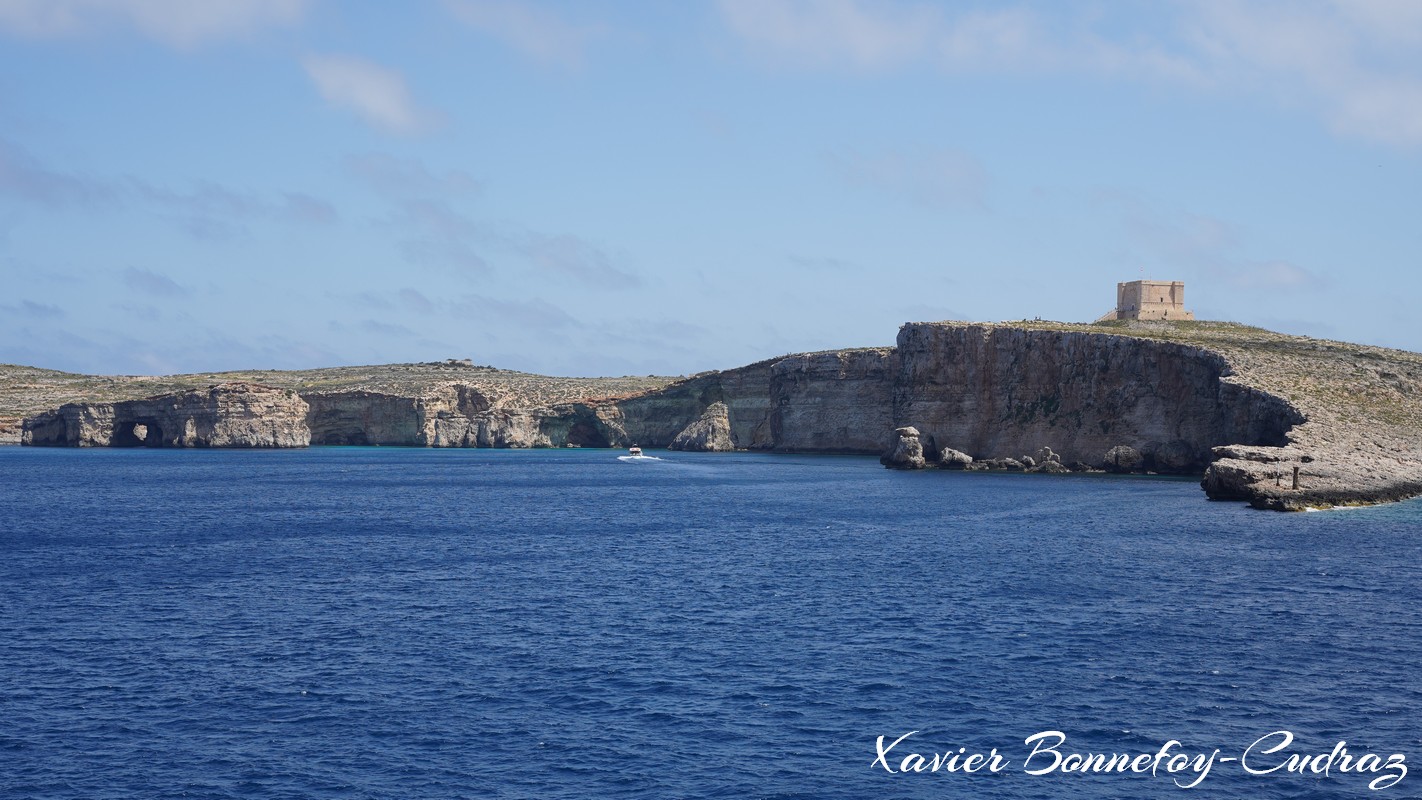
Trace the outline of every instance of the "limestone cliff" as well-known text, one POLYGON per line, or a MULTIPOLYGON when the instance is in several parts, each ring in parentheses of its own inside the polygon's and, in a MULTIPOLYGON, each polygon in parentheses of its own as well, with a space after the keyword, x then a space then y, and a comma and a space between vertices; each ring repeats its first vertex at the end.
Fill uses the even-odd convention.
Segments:
POLYGON ((652 447, 668 446, 686 427, 696 421, 715 403, 724 403, 731 441, 737 449, 816 453, 879 453, 891 429, 892 348, 875 348, 792 355, 731 370, 701 374, 662 389, 617 402, 625 432, 633 440, 652 447))
POLYGON ((20 444, 23 427, 23 417, 0 417, 0 445, 7 444, 20 444))
POLYGON ((893 413, 896 424, 917 426, 925 441, 981 457, 1012 457, 1050 446, 1062 461, 1104 465, 1106 453, 1118 444, 1132 447, 1144 455, 1147 467, 1158 471, 1199 473, 1210 462, 1212 446, 1230 443, 1283 445, 1288 429, 1303 418, 1288 402, 1232 381, 1228 363, 1220 355, 1199 347, 1103 333, 1027 329, 1013 326, 925 323, 902 326, 898 339, 898 371, 894 378, 893 413))
POLYGON ((731 432, 728 406, 723 402, 719 401, 711 404, 699 418, 691 423, 679 433, 668 446, 668 449, 684 451, 719 452, 735 450, 736 448, 731 432))
MULTIPOLYGON (((894 465, 1054 471, 1089 468, 1203 474, 1208 496, 1282 509, 1395 499, 1422 493, 1422 355, 1288 336, 1226 323, 1109 323, 1094 325, 1028 322, 1011 324, 912 323, 901 326, 896 346, 796 354, 684 379, 552 379, 453 362, 266 374, 285 389, 232 383, 134 400, 73 403, 25 419, 24 443, 88 446, 298 446, 311 443, 455 447, 663 447, 889 455, 894 465)), ((23 386, 53 386, 49 397, 92 387, 96 379, 19 367, 22 382, 0 387, 1 410, 30 404, 23 386)), ((177 379, 103 378, 105 391, 122 392, 177 379)))
POLYGON ((619 403, 629 436, 651 446, 664 446, 716 403, 725 403, 731 436, 737 447, 785 452, 882 453, 897 446, 896 428, 916 427, 927 461, 937 460, 939 449, 950 448, 980 459, 1005 458, 1050 448, 1064 461, 1105 467, 1107 451, 1124 444, 1142 453, 1142 469, 1199 474, 1211 460, 1213 447, 1227 443, 1282 445, 1287 431, 1303 417, 1289 402, 1233 381, 1227 361, 1205 348, 1099 332, 1032 330, 1014 326, 918 322, 902 326, 896 347, 797 354, 735 370, 707 374, 619 403))
POLYGON ((120 447, 305 447, 311 438, 306 423, 307 403, 292 391, 241 383, 230 383, 192 391, 137 400, 95 404, 68 404, 24 421, 23 443, 31 446, 120 447))
POLYGON ((525 448, 575 446, 607 447, 624 445, 626 438, 616 406, 608 403, 561 403, 548 406, 521 407, 490 399, 476 386, 458 382, 447 382, 428 387, 414 396, 367 391, 304 394, 310 408, 307 419, 313 445, 368 445, 450 447, 525 448))
POLYGON ((773 442, 769 421, 773 406, 770 390, 773 361, 763 361, 736 369, 698 374, 660 389, 615 402, 619 422, 627 441, 651 447, 666 447, 690 424, 699 418, 713 404, 718 402, 726 404, 731 441, 740 449, 771 449, 773 442))

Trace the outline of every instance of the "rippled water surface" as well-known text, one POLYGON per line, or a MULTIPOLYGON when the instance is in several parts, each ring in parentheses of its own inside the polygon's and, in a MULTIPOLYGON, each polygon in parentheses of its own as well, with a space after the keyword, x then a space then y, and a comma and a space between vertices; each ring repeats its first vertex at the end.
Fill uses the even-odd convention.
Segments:
POLYGON ((628 463, 609 451, 326 449, 282 452, 0 449, 0 797, 103 798, 875 798, 1422 797, 1422 504, 1287 516, 1206 501, 1192 481, 886 471, 869 458, 664 453, 660 462, 628 463), (1289 729, 1296 742, 1257 766, 1346 744, 1350 753, 1403 754, 1412 775, 1378 792, 1358 773, 1246 775, 1237 762, 1218 762, 1195 790, 1177 789, 1166 774, 1026 774, 1026 737, 1052 729, 1068 735, 1061 752, 1153 754, 1173 738, 1181 752, 1237 757, 1260 736, 1289 729), (877 737, 913 732, 886 760, 897 769, 907 753, 998 751, 1009 764, 999 772, 891 774, 875 764, 877 737))

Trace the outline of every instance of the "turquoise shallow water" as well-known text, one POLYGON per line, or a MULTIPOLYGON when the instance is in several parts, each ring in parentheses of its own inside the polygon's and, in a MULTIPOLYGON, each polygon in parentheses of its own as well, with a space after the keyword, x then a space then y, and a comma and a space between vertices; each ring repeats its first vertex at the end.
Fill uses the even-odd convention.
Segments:
POLYGON ((1422 770, 1376 792, 1356 773, 1247 775, 1237 762, 1217 762, 1194 790, 1177 789, 1166 774, 1027 774, 1025 737, 1053 729, 1067 734, 1061 752, 1154 753, 1172 739, 1179 751, 1235 757, 1271 731, 1291 730, 1295 744, 1254 764, 1266 768, 1290 753, 1403 753, 1408 768, 1422 767, 1422 503, 1288 516, 1206 501, 1192 481, 886 471, 867 458, 661 453, 663 462, 629 465, 607 451, 518 451, 331 448, 302 451, 0 450, 0 797, 942 798, 1422 797, 1422 770), (918 732, 890 754, 997 750, 1009 764, 999 772, 892 774, 874 764, 876 737, 918 732))

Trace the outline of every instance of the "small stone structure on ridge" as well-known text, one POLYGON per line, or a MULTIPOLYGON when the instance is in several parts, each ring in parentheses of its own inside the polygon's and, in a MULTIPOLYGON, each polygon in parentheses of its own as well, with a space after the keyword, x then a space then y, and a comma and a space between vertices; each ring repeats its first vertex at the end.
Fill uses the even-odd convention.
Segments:
POLYGON ((1117 320, 1194 320, 1193 313, 1184 309, 1184 283, 1179 281, 1162 281, 1140 280, 1117 284, 1117 307, 1096 321, 1117 320))

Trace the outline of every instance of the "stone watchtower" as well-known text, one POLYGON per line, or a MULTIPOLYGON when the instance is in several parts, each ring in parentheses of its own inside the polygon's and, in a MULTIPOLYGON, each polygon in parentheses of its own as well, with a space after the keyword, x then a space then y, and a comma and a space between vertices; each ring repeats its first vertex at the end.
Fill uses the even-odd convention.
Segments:
POLYGON ((1159 281, 1140 280, 1129 282, 1118 283, 1116 309, 1097 320, 1194 320, 1193 313, 1184 309, 1184 284, 1179 281, 1159 281))

